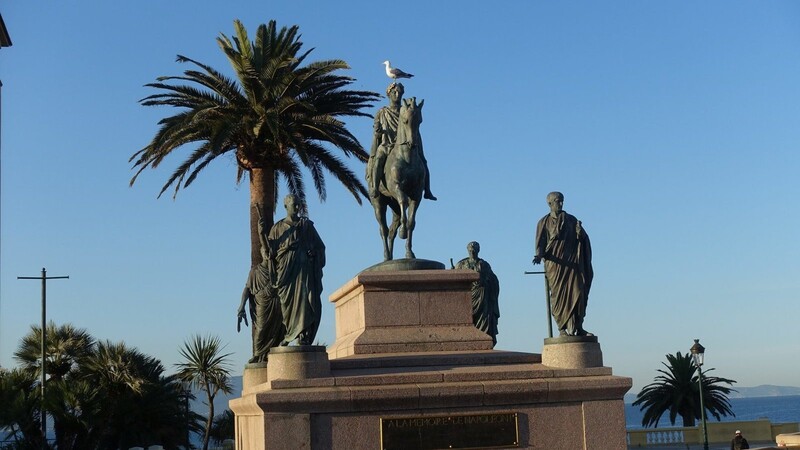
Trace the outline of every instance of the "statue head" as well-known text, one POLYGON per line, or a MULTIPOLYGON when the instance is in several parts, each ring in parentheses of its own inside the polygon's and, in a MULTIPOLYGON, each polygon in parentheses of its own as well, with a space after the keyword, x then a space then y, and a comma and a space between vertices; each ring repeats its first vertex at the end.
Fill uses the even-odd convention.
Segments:
POLYGON ((297 220, 300 216, 303 208, 303 204, 301 199, 297 195, 293 194, 288 194, 284 199, 284 205, 287 212, 287 216, 293 220, 297 220))
POLYGON ((467 244, 467 249, 468 255, 472 258, 477 259, 480 250, 480 246, 478 242, 476 241, 472 241, 467 244))
POLYGON ((562 211, 563 207, 564 197, 562 193, 556 191, 550 192, 547 196, 547 203, 550 207, 551 213, 558 213, 562 211))
POLYGON ((390 100, 390 102, 394 103, 398 103, 402 98, 404 94, 404 87, 402 83, 395 83, 390 84, 387 88, 386 92, 387 96, 390 100))

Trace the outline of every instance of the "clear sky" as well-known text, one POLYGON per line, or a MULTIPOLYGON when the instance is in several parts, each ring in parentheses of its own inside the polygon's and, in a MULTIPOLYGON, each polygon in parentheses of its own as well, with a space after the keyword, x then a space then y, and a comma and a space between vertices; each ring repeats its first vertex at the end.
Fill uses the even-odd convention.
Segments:
MULTIPOLYGON (((581 219, 593 243, 595 277, 585 326, 600 338, 606 366, 634 379, 633 393, 652 380, 666 353, 685 352, 697 337, 707 349, 707 366, 747 387, 761 384, 800 385, 800 347, 797 340, 800 239, 798 205, 800 161, 800 4, 793 2, 706 1, 696 2, 278 1, 262 2, 3 2, 0 8, 14 45, 0 50, 2 93, 2 253, 0 287, 0 365, 10 368, 18 341, 40 318, 40 284, 17 276, 70 275, 48 284, 48 318, 88 329, 97 338, 126 342, 174 367, 182 341, 196 333, 217 335, 229 346, 238 373, 250 355, 250 333, 236 334, 236 311, 249 266, 248 186, 235 184, 235 159, 221 157, 173 201, 169 195, 156 199, 159 188, 190 149, 142 175, 131 189, 129 157, 149 142, 160 119, 177 111, 139 106, 138 100, 155 92, 142 86, 161 75, 178 75, 189 66, 174 62, 179 53, 232 73, 214 40, 220 32, 230 35, 237 17, 251 30, 273 18, 281 25, 299 25, 311 60, 342 58, 352 66, 353 88, 383 92, 389 83, 381 63, 386 59, 417 77, 405 83, 407 95, 425 99, 423 135, 437 201, 422 203, 415 240, 416 256, 446 262, 466 256, 466 243, 476 239, 501 282, 498 349, 540 353, 547 333, 542 276, 530 274, 536 221, 547 212, 546 193, 558 189, 566 195, 565 209, 581 219)), ((333 308, 327 295, 383 257, 373 212, 329 178, 326 203, 310 195, 309 212, 327 246, 323 319, 318 339, 330 345, 335 340, 333 308)), ((371 136, 371 118, 350 119, 350 129, 367 147, 371 136)), ((359 174, 364 165, 350 161, 359 174)))

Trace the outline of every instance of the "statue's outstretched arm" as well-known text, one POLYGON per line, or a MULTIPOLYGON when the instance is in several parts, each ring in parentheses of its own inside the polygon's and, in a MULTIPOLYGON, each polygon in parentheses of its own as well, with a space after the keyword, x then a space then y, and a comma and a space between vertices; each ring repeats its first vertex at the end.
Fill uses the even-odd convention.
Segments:
POLYGON ((237 318, 237 332, 239 332, 241 328, 241 323, 243 319, 245 326, 249 326, 245 310, 245 306, 248 300, 252 298, 251 292, 249 286, 245 286, 242 295, 240 304, 238 309, 237 318))

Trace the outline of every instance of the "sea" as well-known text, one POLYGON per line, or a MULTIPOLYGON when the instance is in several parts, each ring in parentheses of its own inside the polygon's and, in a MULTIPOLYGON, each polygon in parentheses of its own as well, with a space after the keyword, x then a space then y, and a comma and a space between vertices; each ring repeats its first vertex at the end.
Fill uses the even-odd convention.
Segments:
MULTIPOLYGON (((748 421, 766 418, 773 424, 782 423, 800 422, 800 394, 790 396, 750 397, 729 399, 733 411, 736 416, 721 416, 721 422, 748 421)), ((642 429, 643 412, 639 410, 639 406, 635 407, 626 402, 625 406, 626 424, 628 429, 642 429)), ((660 418, 659 427, 671 427, 668 411, 660 418)), ((682 422, 679 416, 674 426, 681 427, 682 422)), ((713 423, 717 419, 710 415, 707 419, 713 423)))

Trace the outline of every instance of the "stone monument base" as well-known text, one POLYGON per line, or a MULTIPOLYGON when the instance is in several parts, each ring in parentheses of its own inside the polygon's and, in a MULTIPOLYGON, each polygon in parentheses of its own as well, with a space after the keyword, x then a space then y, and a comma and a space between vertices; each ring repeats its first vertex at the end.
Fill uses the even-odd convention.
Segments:
POLYGON ((470 285, 478 274, 466 271, 420 271, 401 273, 391 272, 363 273, 330 297, 336 305, 337 341, 325 354, 320 347, 284 347, 272 350, 267 367, 247 367, 243 397, 229 401, 236 418, 236 450, 295 449, 373 450, 378 449, 467 448, 596 449, 626 449, 626 436, 623 396, 631 387, 631 379, 612 375, 611 368, 603 367, 598 342, 554 342, 550 364, 544 364, 540 354, 491 350, 491 338, 471 327, 470 285))
POLYGON ((493 345, 491 337, 475 328, 472 322, 471 284, 479 278, 477 272, 466 270, 424 270, 402 271, 381 270, 363 272, 332 294, 329 299, 335 304, 336 324, 336 342, 327 350, 332 359, 358 354, 400 353, 410 352, 490 350, 493 345))
POLYGON ((599 367, 603 366, 602 352, 596 336, 565 336, 545 339, 542 355, 542 363, 550 367, 567 368, 580 368, 599 367))

